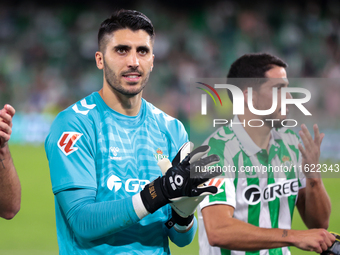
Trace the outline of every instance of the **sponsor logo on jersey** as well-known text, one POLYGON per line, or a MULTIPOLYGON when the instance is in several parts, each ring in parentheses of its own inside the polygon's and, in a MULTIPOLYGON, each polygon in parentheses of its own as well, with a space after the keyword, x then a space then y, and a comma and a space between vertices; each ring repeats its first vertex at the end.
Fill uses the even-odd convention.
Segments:
POLYGON ((277 198, 286 197, 297 194, 299 189, 298 184, 298 180, 296 179, 290 179, 292 180, 287 180, 283 182, 280 182, 267 185, 263 190, 257 185, 249 185, 243 192, 243 197, 246 202, 251 205, 254 205, 261 201, 272 201, 276 199, 277 198))
POLYGON ((115 189, 114 190, 114 192, 116 192, 121 188, 122 184, 122 182, 120 178, 114 175, 110 176, 110 177, 107 182, 107 187, 111 190, 115 189))
POLYGON ((118 156, 119 148, 117 147, 110 147, 109 151, 109 155, 110 159, 117 160, 122 160, 122 157, 120 156, 118 156))
POLYGON ((163 156, 163 151, 158 148, 156 151, 156 154, 154 154, 154 158, 155 157, 157 161, 159 161, 164 158, 168 158, 170 156, 164 155, 163 156))
POLYGON ((83 134, 75 132, 64 132, 61 136, 57 144, 58 146, 65 155, 67 156, 74 152, 78 150, 78 148, 73 146, 75 145, 75 144, 83 134))
POLYGON ((116 192, 119 190, 120 190, 123 186, 126 192, 136 193, 141 190, 148 184, 151 182, 148 180, 142 180, 134 178, 127 179, 124 184, 123 182, 120 178, 115 175, 111 175, 108 179, 107 182, 107 186, 109 190, 116 192))
MULTIPOLYGON (((92 109, 97 106, 95 105, 97 104, 94 104, 88 105, 85 99, 81 100, 80 102, 82 106, 83 107, 87 109, 92 109)), ((87 115, 89 111, 90 110, 79 110, 77 104, 76 104, 71 108, 77 113, 81 113, 79 114, 87 115)))
POLYGON ((260 186, 255 185, 251 185, 247 187, 243 194, 243 196, 247 203, 251 205, 257 204, 260 201, 261 197, 261 191, 259 187, 260 186))

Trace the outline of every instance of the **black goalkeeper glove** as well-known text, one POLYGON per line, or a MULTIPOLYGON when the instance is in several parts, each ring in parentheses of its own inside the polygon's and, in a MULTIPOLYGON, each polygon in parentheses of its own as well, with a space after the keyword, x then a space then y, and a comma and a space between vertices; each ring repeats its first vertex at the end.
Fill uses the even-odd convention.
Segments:
POLYGON ((191 223, 193 221, 194 215, 195 214, 192 214, 185 218, 177 214, 177 213, 172 207, 172 218, 165 223, 165 224, 169 229, 175 225, 176 224, 180 226, 188 227, 191 223))
POLYGON ((180 197, 186 196, 191 197, 198 196, 206 192, 210 194, 213 193, 217 193, 217 188, 213 186, 204 187, 197 187, 201 184, 221 174, 217 172, 204 172, 195 175, 195 178, 190 178, 190 169, 196 169, 196 167, 202 168, 216 163, 220 160, 219 156, 214 154, 204 158, 201 157, 208 152, 210 148, 208 145, 203 145, 191 152, 184 160, 168 169, 164 176, 159 177, 149 184, 144 187, 140 194, 143 204, 148 212, 152 213, 167 204, 175 200, 180 197))
POLYGON ((333 234, 336 238, 336 239, 334 243, 325 251, 320 254, 322 255, 340 255, 340 235, 336 233, 332 232, 329 233, 333 234))

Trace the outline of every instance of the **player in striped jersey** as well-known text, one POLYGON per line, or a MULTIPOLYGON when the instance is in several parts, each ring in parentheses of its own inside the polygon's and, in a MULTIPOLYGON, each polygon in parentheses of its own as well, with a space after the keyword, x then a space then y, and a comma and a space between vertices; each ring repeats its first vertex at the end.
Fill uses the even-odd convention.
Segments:
MULTIPOLYGON (((59 254, 154 254, 170 254, 169 239, 180 247, 191 243, 197 228, 197 222, 192 213, 181 218, 168 204, 175 198, 198 196, 206 192, 213 194, 217 192, 217 187, 197 187, 208 179, 194 180, 190 178, 190 163, 202 165, 209 164, 211 157, 207 157, 200 161, 196 149, 182 160, 175 160, 163 176, 157 164, 162 158, 178 159, 177 154, 183 144, 187 142, 188 136, 181 122, 169 116, 142 98, 142 92, 153 66, 153 50, 154 30, 151 21, 142 13, 129 10, 121 10, 104 21, 101 25, 98 36, 99 50, 95 55, 97 67, 104 70, 103 88, 99 92, 95 92, 61 112, 54 121, 45 143, 46 154, 48 158, 53 192, 55 196, 55 206, 59 254), (165 224, 170 218, 173 228, 168 228, 165 224)), ((201 146, 204 150, 198 152, 205 155, 207 146, 201 146)), ((213 164, 218 161, 216 154, 213 164)))
MULTIPOLYGON (((309 164, 317 164, 320 156, 320 147, 324 134, 320 134, 317 125, 314 126, 314 140, 304 124, 299 133, 303 143, 304 149, 294 131, 278 127, 272 128, 272 122, 266 122, 265 119, 285 119, 279 106, 270 116, 258 116, 252 113, 245 102, 245 115, 234 116, 233 125, 221 127, 204 142, 212 147, 211 152, 219 155, 221 159, 218 165, 225 168, 227 175, 221 184, 224 192, 206 197, 201 203, 198 211, 199 221, 199 233, 200 255, 214 255, 221 254, 244 255, 254 254, 287 255, 291 254, 288 246, 295 246, 301 249, 320 253, 325 250, 334 242, 335 238, 327 231, 331 209, 331 204, 320 175, 300 172, 299 166, 309 164), (291 223, 295 204, 304 222, 310 230, 291 230, 291 223), (265 124, 261 127, 251 127, 246 124, 251 119, 262 119, 265 124), (296 170, 284 171, 284 167, 296 166, 296 170)), ((230 82, 230 78, 272 78, 253 86, 253 104, 255 109, 266 110, 270 108, 273 100, 272 95, 273 86, 278 89, 278 105, 280 105, 280 88, 288 86, 285 69, 287 65, 277 57, 267 54, 249 54, 241 57, 233 63, 228 75, 228 83, 234 84, 230 82)), ((247 98, 249 84, 239 81, 234 83, 239 87, 247 98)))

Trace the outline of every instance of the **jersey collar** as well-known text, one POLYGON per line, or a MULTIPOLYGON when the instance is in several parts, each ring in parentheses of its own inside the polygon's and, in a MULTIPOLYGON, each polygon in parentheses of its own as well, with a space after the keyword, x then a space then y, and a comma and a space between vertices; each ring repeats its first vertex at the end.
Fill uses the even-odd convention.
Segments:
MULTIPOLYGON (((241 149, 249 156, 254 155, 261 151, 261 148, 255 144, 248 134, 245 130, 242 124, 235 124, 237 125, 233 125, 233 127, 229 127, 234 131, 234 133, 239 141, 241 149)), ((276 139, 280 139, 280 137, 275 129, 271 129, 271 135, 269 143, 269 149, 273 144, 275 147, 279 147, 279 146, 275 140, 276 139)), ((233 119, 233 123, 240 123, 240 121, 237 115, 235 115, 233 119)))
MULTIPOLYGON (((250 156, 257 154, 260 150, 261 152, 261 148, 256 145, 245 130, 242 124, 237 124, 235 125, 233 124, 233 127, 230 127, 233 131, 240 143, 240 146, 243 151, 249 156, 250 156)), ((233 123, 241 123, 237 115, 236 114, 233 119, 233 123)))

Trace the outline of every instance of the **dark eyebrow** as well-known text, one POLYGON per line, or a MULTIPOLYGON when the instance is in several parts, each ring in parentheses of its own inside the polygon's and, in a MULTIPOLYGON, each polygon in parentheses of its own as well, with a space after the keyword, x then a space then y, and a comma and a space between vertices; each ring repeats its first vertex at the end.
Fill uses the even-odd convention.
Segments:
POLYGON ((112 49, 117 50, 122 49, 127 50, 131 50, 131 47, 127 45, 123 45, 119 44, 120 45, 117 45, 112 49))
POLYGON ((286 83, 279 83, 274 86, 277 87, 285 87, 287 85, 288 87, 289 83, 288 82, 286 83))
POLYGON ((139 51, 143 50, 147 52, 151 51, 150 50, 150 48, 146 46, 139 46, 138 48, 137 46, 137 51, 139 51))

